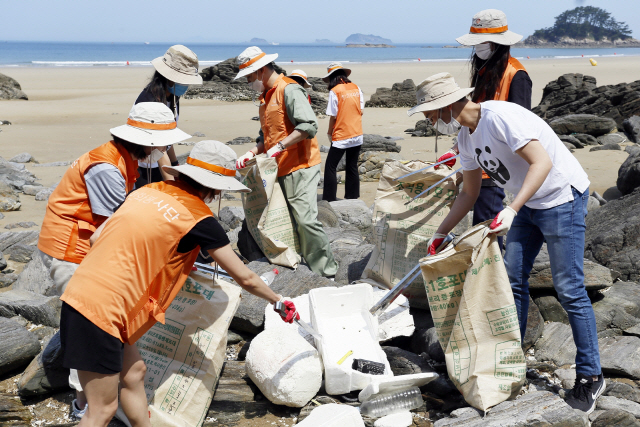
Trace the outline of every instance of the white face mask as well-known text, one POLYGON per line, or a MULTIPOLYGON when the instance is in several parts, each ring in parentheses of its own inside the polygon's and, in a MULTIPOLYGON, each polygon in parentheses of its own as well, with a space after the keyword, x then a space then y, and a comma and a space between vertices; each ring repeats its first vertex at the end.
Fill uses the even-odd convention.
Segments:
POLYGON ((479 58, 483 60, 486 60, 491 57, 492 54, 491 45, 490 43, 482 43, 484 44, 474 45, 475 53, 478 57, 479 58))
POLYGON ((164 152, 154 148, 149 155, 145 158, 144 162, 147 163, 154 163, 161 159, 163 157, 164 153, 164 152))
POLYGON ((261 93, 264 92, 264 85, 262 82, 261 78, 256 77, 256 79, 252 82, 251 83, 251 88, 257 92, 261 93))
POLYGON ((436 130, 442 134, 446 134, 449 135, 458 132, 461 127, 460 123, 451 115, 451 119, 449 123, 445 123, 440 117, 438 119, 434 126, 436 130))

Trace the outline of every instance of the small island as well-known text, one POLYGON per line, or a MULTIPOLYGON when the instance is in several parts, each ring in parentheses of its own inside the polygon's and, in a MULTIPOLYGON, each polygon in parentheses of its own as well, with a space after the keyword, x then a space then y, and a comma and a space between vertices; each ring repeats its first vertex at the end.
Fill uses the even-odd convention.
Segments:
MULTIPOLYGON (((386 39, 382 37, 374 35, 368 35, 357 33, 349 36, 345 41, 346 44, 363 45, 368 45, 366 44, 375 45, 392 45, 393 43, 390 39, 386 39)), ((362 46, 365 47, 375 47, 373 46, 362 46)))
POLYGON ((336 43, 328 39, 316 39, 315 42, 317 44, 336 44, 336 43))
POLYGON ((261 38, 253 38, 247 43, 255 45, 266 45, 270 43, 266 40, 261 38))
POLYGON ((385 44, 373 44, 369 43, 359 44, 353 43, 349 43, 344 46, 338 46, 336 47, 355 48, 394 48, 397 46, 385 44))
POLYGON ((640 41, 631 37, 631 31, 626 23, 617 21, 606 10, 592 6, 581 6, 564 12, 557 16, 552 27, 537 30, 523 41, 516 46, 524 47, 547 48, 574 48, 578 47, 593 48, 632 47, 640 47, 640 41))

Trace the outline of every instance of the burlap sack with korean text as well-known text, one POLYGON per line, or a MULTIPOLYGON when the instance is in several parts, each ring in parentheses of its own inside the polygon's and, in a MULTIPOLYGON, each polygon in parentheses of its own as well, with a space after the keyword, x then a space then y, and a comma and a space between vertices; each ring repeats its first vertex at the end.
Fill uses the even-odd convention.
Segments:
POLYGON ((476 408, 484 411, 495 405, 518 395, 525 378, 526 364, 521 346, 519 324, 512 291, 495 234, 488 234, 488 221, 472 228, 457 238, 439 254, 423 258, 420 263, 432 315, 440 343, 444 349, 448 374, 468 403, 476 408))
POLYGON ((301 260, 299 255, 300 251, 299 238, 283 192, 277 179, 278 166, 275 159, 260 155, 255 158, 255 164, 244 177, 243 184, 252 190, 250 193, 242 193, 242 201, 248 228, 255 241, 271 263, 295 269, 301 260))
MULTIPOLYGON (((401 181, 393 181, 396 178, 425 167, 431 163, 416 160, 404 163, 399 161, 387 161, 383 167, 377 190, 373 215, 375 248, 362 276, 365 282, 389 288, 394 286, 413 268, 418 265, 419 260, 428 254, 428 242, 448 213, 457 192, 453 177, 444 181, 428 193, 405 206, 406 202, 450 174, 452 170, 444 165, 438 169, 431 168, 425 171, 412 175, 401 181)), ((418 277, 403 293, 409 300, 411 307, 428 308, 422 277, 418 277)))
MULTIPOLYGON (((214 393, 225 358, 228 327, 240 303, 241 288, 218 279, 214 283, 210 276, 194 272, 189 277, 165 314, 165 324, 157 323, 144 335, 136 343, 147 368, 144 384, 149 404, 151 423, 154 427, 198 427, 203 424, 214 393)), ((130 425, 120 408, 117 415, 125 424, 130 425)))

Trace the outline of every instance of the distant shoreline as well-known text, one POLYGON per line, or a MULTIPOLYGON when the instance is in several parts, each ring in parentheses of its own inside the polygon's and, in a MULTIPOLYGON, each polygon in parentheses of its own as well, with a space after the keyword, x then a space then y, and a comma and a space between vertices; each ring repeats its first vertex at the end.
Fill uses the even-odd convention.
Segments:
POLYGON ((335 47, 342 48, 395 48, 397 47, 393 45, 383 44, 373 44, 369 43, 361 44, 349 43, 351 44, 347 44, 344 46, 337 46, 335 47))

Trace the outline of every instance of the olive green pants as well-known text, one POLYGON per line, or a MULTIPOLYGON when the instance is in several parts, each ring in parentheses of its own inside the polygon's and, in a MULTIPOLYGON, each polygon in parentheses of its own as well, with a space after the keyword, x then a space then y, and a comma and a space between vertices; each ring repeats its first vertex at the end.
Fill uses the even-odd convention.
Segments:
POLYGON ((299 238, 302 255, 313 272, 322 276, 332 276, 336 274, 338 266, 333 256, 327 236, 318 220, 317 197, 317 188, 320 178, 320 164, 309 168, 300 169, 289 174, 278 178, 280 184, 288 203, 288 207, 295 221, 299 238))

